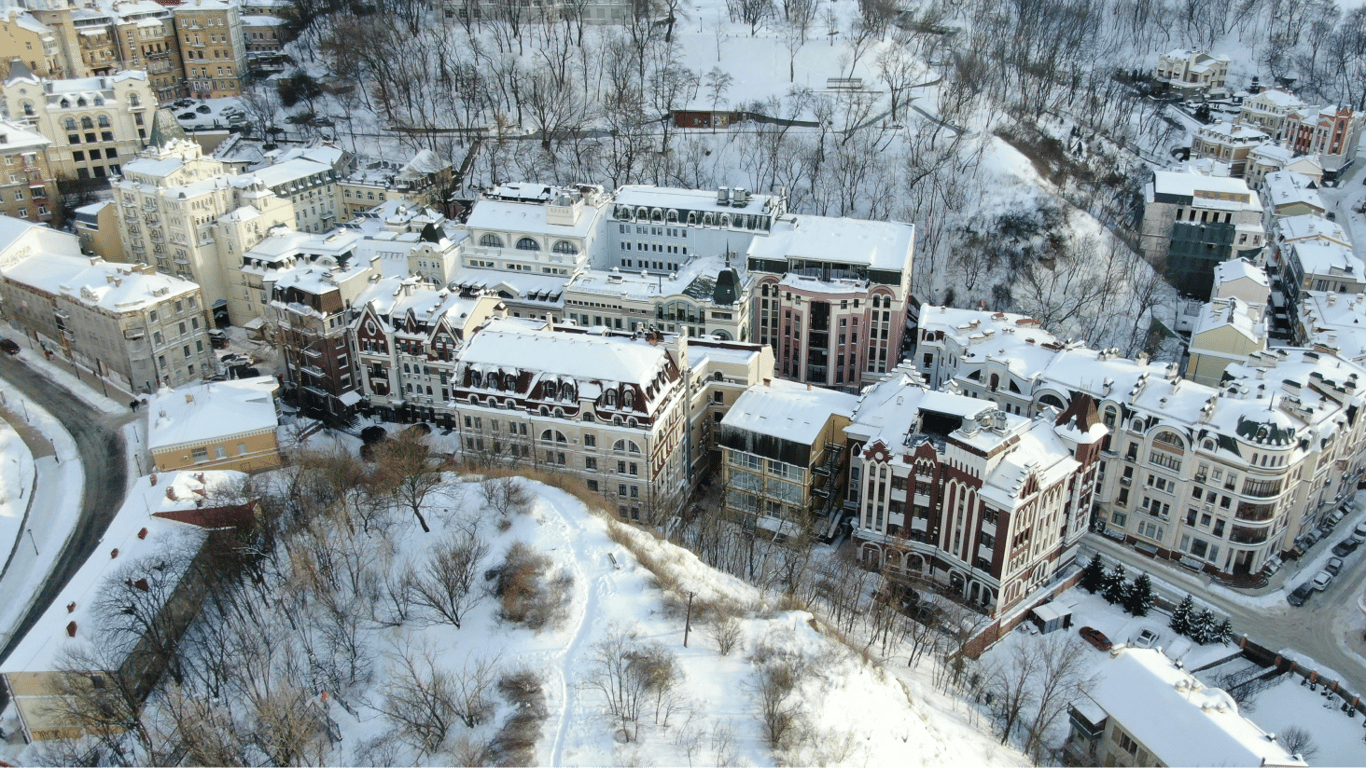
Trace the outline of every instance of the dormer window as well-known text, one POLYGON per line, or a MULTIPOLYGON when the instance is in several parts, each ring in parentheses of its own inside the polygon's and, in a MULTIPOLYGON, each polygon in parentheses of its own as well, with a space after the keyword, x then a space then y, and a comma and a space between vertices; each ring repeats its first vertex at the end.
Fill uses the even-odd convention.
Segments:
POLYGON ((554 399, 556 392, 556 384, 552 381, 547 381, 543 386, 543 397, 546 399, 554 399))
POLYGON ((605 392, 604 399, 605 408, 616 408, 616 394, 615 390, 609 390, 605 392))
POLYGON ((511 374, 504 375, 504 389, 508 391, 514 391, 516 387, 516 380, 515 376, 511 374))
POLYGON ((482 386, 482 380, 483 378, 481 373, 477 371, 472 371, 471 376, 471 386, 477 388, 482 386))
POLYGON ((64 109, 66 108, 70 108, 70 101, 64 98, 59 101, 59 106, 64 109))
POLYGON ((623 407, 628 410, 633 409, 634 391, 630 389, 626 389, 623 394, 623 407))

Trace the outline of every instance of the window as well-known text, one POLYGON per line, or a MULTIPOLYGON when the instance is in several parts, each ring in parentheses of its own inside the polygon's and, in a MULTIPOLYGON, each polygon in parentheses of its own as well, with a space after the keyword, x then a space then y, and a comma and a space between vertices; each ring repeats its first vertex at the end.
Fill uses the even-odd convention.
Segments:
POLYGON ((225 446, 221 445, 214 445, 215 457, 221 459, 226 458, 227 454, 225 446))
POLYGON ((552 251, 558 254, 565 254, 572 255, 577 254, 578 250, 574 244, 568 241, 560 240, 555 242, 552 251))
POLYGON ((589 491, 595 492, 599 492, 599 485, 597 480, 591 479, 587 479, 587 487, 589 491))
POLYGON ((194 448, 192 451, 192 459, 195 464, 208 462, 208 452, 207 448, 194 448))
POLYGON ((489 233, 482 236, 480 240, 480 245, 486 247, 490 247, 503 248, 503 243, 501 237, 491 233, 489 233))
POLYGON ((583 437, 585 447, 596 447, 596 439, 595 435, 591 434, 584 434, 583 437))
POLYGON ((585 457, 585 469, 592 470, 597 470, 597 459, 594 457, 585 457))

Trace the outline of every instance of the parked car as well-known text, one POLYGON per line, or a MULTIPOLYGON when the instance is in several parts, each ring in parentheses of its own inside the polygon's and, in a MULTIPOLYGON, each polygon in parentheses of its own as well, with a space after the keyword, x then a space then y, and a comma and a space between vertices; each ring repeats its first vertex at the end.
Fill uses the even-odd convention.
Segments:
POLYGON ((1339 557, 1344 557, 1354 551, 1358 545, 1356 542, 1349 538, 1339 542, 1332 547, 1332 553, 1339 557))
POLYGON ((1079 632, 1083 639, 1100 650, 1107 651, 1111 649, 1113 644, 1104 633, 1089 626, 1085 626, 1080 628, 1079 632))
POLYGON ((193 100, 187 98, 183 98, 173 102, 173 106, 179 108, 183 108, 188 107, 193 105, 193 100))
POLYGON ((208 114, 212 112, 212 110, 207 104, 202 104, 195 108, 195 111, 201 114, 208 114))
POLYGON ((1354 534, 1357 535, 1366 536, 1366 522, 1357 524, 1357 525, 1354 529, 1354 534))
POLYGON ((1341 557, 1332 557, 1327 563, 1324 570, 1335 576, 1339 574, 1343 566, 1344 562, 1341 557))
POLYGON ((17 343, 11 339, 0 340, 0 349, 9 354, 14 355, 19 353, 21 349, 17 343))
POLYGON ((1310 583, 1313 589, 1321 591, 1327 588, 1332 583, 1334 576, 1326 571, 1319 571, 1313 578, 1310 583))
POLYGON ((192 112, 187 112, 177 116, 181 120, 197 120, 199 116, 192 112))
POLYGON ((1293 606, 1301 606, 1309 599, 1313 592, 1313 588, 1309 582, 1305 582, 1297 587, 1287 596, 1287 602, 1293 606))
POLYGON ((1132 643, 1135 647, 1142 648, 1153 648, 1159 638, 1158 633, 1148 629, 1143 629, 1132 643))

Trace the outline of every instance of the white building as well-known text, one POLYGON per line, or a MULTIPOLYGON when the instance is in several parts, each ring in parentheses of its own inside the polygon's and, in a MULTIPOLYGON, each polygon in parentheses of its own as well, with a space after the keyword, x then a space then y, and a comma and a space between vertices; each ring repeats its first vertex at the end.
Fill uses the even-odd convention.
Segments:
POLYGON ((1215 56, 1203 51, 1177 49, 1159 55, 1152 75, 1158 82, 1167 84, 1175 91, 1186 97, 1198 94, 1221 95, 1226 92, 1226 83, 1231 59, 1224 55, 1215 56))

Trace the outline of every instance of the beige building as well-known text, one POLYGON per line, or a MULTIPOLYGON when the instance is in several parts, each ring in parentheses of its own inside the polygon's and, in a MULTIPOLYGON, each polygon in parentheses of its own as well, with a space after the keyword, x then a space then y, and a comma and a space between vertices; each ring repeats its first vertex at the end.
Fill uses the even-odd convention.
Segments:
POLYGON ((1233 258, 1248 258, 1260 263, 1265 239, 1263 224, 1262 198, 1241 179, 1211 176, 1188 172, 1155 171, 1153 181, 1145 187, 1145 207, 1141 233, 1141 248, 1148 262, 1164 267, 1172 283, 1184 294, 1202 299, 1210 295, 1215 265, 1233 258))
POLYGON ((127 389, 150 392, 162 385, 179 386, 218 372, 207 333, 210 325, 198 284, 156 273, 146 266, 112 264, 80 254, 78 237, 0 216, 0 244, 0 293, 7 318, 51 350, 113 379, 127 389))
POLYGON ((1248 153, 1245 173, 1245 177, 1250 187, 1257 190, 1263 189, 1267 175, 1281 171, 1288 171, 1300 174, 1310 179, 1316 184, 1321 183, 1324 169, 1315 155, 1297 155, 1280 145, 1268 142, 1254 148, 1248 153))
POLYGON ((1109 658, 1099 664, 1094 682, 1068 709, 1070 730, 1064 748, 1066 764, 1112 766, 1241 766, 1249 768, 1309 765, 1301 756, 1290 754, 1281 742, 1239 712, 1239 703, 1228 693, 1200 682, 1178 662, 1167 658, 1160 649, 1142 649, 1118 645, 1109 652, 1109 658))
POLYGON ((1189 361, 1184 375, 1188 380, 1218 388, 1228 364, 1245 362, 1253 353, 1267 349, 1268 331, 1263 308, 1250 306, 1236 298, 1216 298, 1202 307, 1194 322, 1189 345, 1189 361))
POLYGON ((76 208, 73 224, 80 241, 82 253, 96 255, 108 262, 126 262, 127 258, 119 238, 117 219, 117 206, 111 201, 104 201, 76 208))
POLYGON ((743 393, 752 388, 775 378, 775 363, 771 346, 706 338, 689 338, 687 342, 689 365, 689 398, 688 468, 690 485, 695 485, 722 465, 722 453, 718 441, 721 421, 743 393))
POLYGON ((351 219, 387 201, 398 201, 413 206, 435 206, 444 212, 444 195, 448 190, 453 177, 453 167, 428 150, 422 150, 406 163, 401 165, 374 158, 360 158, 353 173, 340 180, 339 195, 344 218, 351 219))
POLYGON ((1269 140, 1269 136, 1261 131, 1235 122, 1220 122, 1201 127, 1197 132, 1192 142, 1192 156, 1198 158, 1210 158, 1229 165, 1230 175, 1241 178, 1245 176, 1249 155, 1254 148, 1263 144, 1269 140))
POLYGON ((149 135, 158 99, 144 71, 123 71, 112 75, 63 80, 44 80, 29 72, 26 66, 15 64, 3 87, 5 105, 12 119, 25 123, 50 140, 49 159, 53 171, 59 178, 102 179, 118 175, 124 162, 134 157, 149 135))
POLYGON ((217 98, 240 95, 242 91, 242 79, 246 74, 248 59, 238 4, 222 0, 190 0, 172 8, 184 66, 186 84, 191 94, 198 98, 217 98))
POLYGON ((161 103, 168 103, 186 94, 179 42, 172 13, 169 8, 151 0, 140 0, 136 2, 123 2, 115 5, 114 36, 119 56, 125 68, 146 70, 151 84, 161 103))
MULTIPOLYGON (((162 138, 159 128, 152 146, 124 167, 123 178, 113 185, 121 239, 132 261, 154 265, 158 271, 198 282, 214 312, 215 323, 229 320, 229 275, 241 267, 243 254, 256 245, 273 226, 292 224, 295 217, 292 203, 275 195, 262 182, 232 183, 239 177, 228 176, 221 161, 203 156, 198 145, 182 138, 162 138)), ((175 121, 165 111, 166 123, 175 121)), ((240 325, 251 318, 236 318, 240 325)))
POLYGON ((1220 95, 1226 92, 1226 82, 1231 59, 1225 55, 1214 56, 1202 51, 1177 49, 1158 56, 1153 75, 1158 82, 1166 84, 1186 98, 1197 94, 1220 95))
POLYGON ((279 384, 273 376, 213 382, 173 389, 161 388, 145 406, 148 417, 147 445, 157 471, 193 468, 250 472, 275 468, 281 463, 276 434, 278 420, 274 399, 279 384))
POLYGON ((0 214, 27 220, 61 226, 61 209, 55 174, 48 163, 48 152, 51 142, 37 133, 13 122, 0 121, 0 157, 4 157, 0 170, 0 214))
POLYGON ((62 74, 61 55, 56 36, 45 25, 18 9, 12 8, 0 14, 0 78, 8 78, 13 60, 17 59, 23 62, 30 71, 44 77, 58 77, 62 74))

